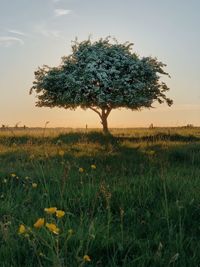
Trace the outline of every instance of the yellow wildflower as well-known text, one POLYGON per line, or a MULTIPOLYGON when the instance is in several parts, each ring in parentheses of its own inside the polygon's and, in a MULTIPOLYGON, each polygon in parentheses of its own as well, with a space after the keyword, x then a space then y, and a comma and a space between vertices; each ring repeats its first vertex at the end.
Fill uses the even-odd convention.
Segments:
POLYGON ((50 231, 54 233, 55 234, 59 234, 60 229, 54 224, 52 223, 46 223, 46 225, 45 225, 49 230, 50 231))
POLYGON ((17 176, 15 175, 17 174, 13 173, 12 172, 11 177, 15 178, 17 176))
POLYGON ((26 229, 24 225, 22 223, 19 227, 18 232, 20 234, 25 234, 26 233, 26 229))
POLYGON ((43 226, 44 226, 44 218, 40 218, 34 223, 34 227, 39 229, 40 228, 43 226))
POLYGON ((56 210, 56 217, 58 218, 62 218, 65 214, 65 212, 61 210, 56 210))
POLYGON ((37 183, 32 183, 32 188, 37 188, 38 184, 37 186, 37 183))
POLYGON ((48 208, 45 208, 44 211, 48 214, 52 214, 56 213, 57 209, 56 207, 52 207, 48 208))
POLYGON ((92 164, 91 167, 92 169, 96 169, 96 165, 92 164))
POLYGON ((90 256, 86 255, 85 256, 84 254, 83 259, 85 262, 90 262, 91 260, 90 256))
POLYGON ((61 156, 64 156, 65 152, 62 150, 61 150, 57 153, 61 156))
POLYGON ((79 168, 79 172, 82 173, 84 172, 84 169, 83 168, 79 168))

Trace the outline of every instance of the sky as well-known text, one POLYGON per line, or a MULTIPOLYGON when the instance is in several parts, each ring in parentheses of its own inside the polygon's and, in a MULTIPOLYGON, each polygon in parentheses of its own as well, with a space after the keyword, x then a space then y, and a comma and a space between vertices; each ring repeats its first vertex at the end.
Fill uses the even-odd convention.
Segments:
POLYGON ((85 40, 91 35, 93 40, 110 35, 116 37, 119 42, 129 41, 134 43, 134 51, 141 56, 152 56, 167 64, 166 71, 170 73, 171 79, 167 78, 163 79, 171 90, 166 94, 175 101, 172 106, 154 104, 155 108, 150 110, 134 111, 124 109, 112 111, 108 119, 110 127, 148 127, 152 122, 154 126, 181 126, 189 124, 200 126, 200 49, 200 0, 194 0, 99 0, 0 0, 0 124, 13 126, 17 123, 21 126, 25 125, 30 127, 43 126, 49 121, 48 127, 85 127, 86 123, 90 127, 101 127, 97 114, 91 111, 84 111, 79 108, 75 111, 55 108, 51 109, 35 107, 36 97, 28 94, 34 79, 34 72, 38 67, 43 65, 56 66, 60 64, 61 57, 71 53, 71 43, 77 36, 79 41, 85 40))

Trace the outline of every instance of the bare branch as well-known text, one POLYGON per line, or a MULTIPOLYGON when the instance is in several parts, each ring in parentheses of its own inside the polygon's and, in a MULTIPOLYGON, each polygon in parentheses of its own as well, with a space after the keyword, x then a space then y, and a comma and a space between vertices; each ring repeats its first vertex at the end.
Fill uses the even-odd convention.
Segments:
POLYGON ((90 109, 97 113, 100 117, 101 119, 102 116, 100 112, 96 109, 92 107, 89 107, 90 109))

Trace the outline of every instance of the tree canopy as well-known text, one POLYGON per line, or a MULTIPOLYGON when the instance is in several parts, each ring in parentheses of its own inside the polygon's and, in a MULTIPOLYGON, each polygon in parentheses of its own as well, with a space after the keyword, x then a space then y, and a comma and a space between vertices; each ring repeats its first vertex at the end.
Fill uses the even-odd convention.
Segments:
POLYGON ((30 92, 36 91, 37 98, 36 106, 43 107, 62 107, 68 109, 75 109, 78 107, 85 109, 89 108, 96 112, 100 117, 104 132, 108 132, 107 122, 107 118, 112 109, 123 108, 127 108, 133 110, 138 110, 142 108, 151 108, 153 103, 156 101, 160 103, 166 102, 169 106, 173 103, 165 94, 169 89, 165 83, 160 80, 161 75, 170 75, 163 70, 166 65, 152 57, 141 57, 132 51, 133 44, 129 42, 120 44, 108 37, 94 42, 89 39, 85 41, 79 42, 76 39, 72 44, 72 54, 63 57, 60 65, 56 67, 42 66, 35 73, 35 80, 30 92))

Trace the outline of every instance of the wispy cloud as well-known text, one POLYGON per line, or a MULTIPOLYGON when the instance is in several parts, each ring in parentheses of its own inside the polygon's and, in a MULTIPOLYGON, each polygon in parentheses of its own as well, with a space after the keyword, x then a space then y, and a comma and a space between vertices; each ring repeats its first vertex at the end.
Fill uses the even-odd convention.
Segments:
POLYGON ((6 47, 7 47, 18 44, 19 45, 24 45, 24 41, 22 39, 14 37, 6 36, 1 36, 0 39, 0 45, 6 47))
POLYGON ((58 17, 67 15, 71 13, 71 10, 65 9, 55 9, 54 11, 55 17, 58 17))
POLYGON ((8 29, 7 32, 11 33, 22 36, 26 36, 26 34, 21 31, 13 29, 8 29))
POLYGON ((52 0, 53 3, 57 3, 61 1, 62 0, 52 0))

